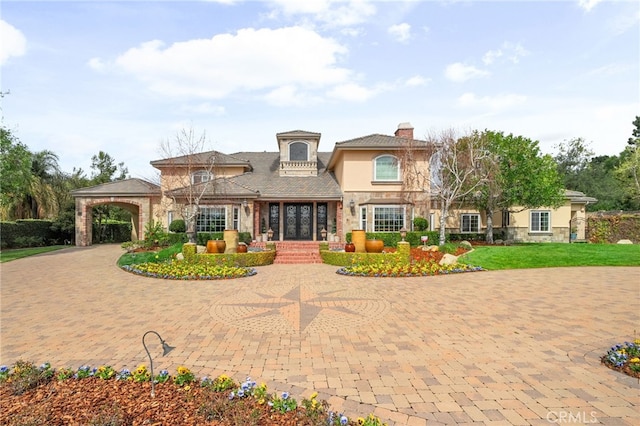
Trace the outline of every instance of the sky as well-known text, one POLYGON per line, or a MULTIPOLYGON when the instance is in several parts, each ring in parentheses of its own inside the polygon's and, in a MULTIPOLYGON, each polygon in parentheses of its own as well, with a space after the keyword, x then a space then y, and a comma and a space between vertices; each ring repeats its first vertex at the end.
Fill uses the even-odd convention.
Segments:
POLYGON ((392 135, 400 123, 411 122, 417 140, 451 130, 463 134, 475 129, 500 131, 537 140, 543 153, 555 154, 558 144, 580 136, 597 155, 618 155, 624 148, 640 109, 640 3, 636 1, 578 0, 552 1, 461 1, 283 0, 261 1, 2 1, 0 9, 1 124, 11 130, 31 151, 52 150, 65 173, 81 167, 90 177, 91 157, 103 151, 127 166, 131 177, 157 181, 157 171, 148 162, 167 157, 159 147, 185 128, 207 136, 207 147, 228 154, 244 151, 278 151, 276 133, 297 130, 321 133, 320 151, 332 151, 334 143, 376 133, 392 135))

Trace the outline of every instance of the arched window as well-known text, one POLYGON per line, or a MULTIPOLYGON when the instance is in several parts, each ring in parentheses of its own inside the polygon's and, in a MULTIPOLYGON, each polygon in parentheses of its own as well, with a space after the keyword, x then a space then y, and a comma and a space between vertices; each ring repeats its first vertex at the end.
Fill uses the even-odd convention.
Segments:
POLYGON ((374 158, 374 181, 399 181, 400 179, 399 161, 395 156, 389 155, 382 155, 374 158))
POLYGON ((289 145, 289 161, 308 161, 308 145, 303 142, 294 142, 289 145))
POLYGON ((197 184, 207 182, 213 179, 213 176, 211 172, 205 170, 201 170, 193 173, 192 172, 191 179, 191 183, 193 184, 197 184))

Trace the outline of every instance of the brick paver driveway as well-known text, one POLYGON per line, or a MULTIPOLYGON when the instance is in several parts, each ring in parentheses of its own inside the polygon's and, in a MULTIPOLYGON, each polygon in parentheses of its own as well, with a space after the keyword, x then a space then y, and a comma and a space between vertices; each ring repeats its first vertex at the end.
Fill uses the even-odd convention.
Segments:
POLYGON ((257 276, 235 280, 200 282, 164 281, 135 276, 118 269, 115 262, 122 252, 118 246, 96 246, 88 248, 73 248, 1 264, 1 364, 11 364, 19 359, 52 363, 54 367, 109 364, 118 369, 148 362, 140 340, 146 330, 157 330, 176 350, 161 358, 159 343, 148 338, 157 368, 175 369, 182 363, 201 375, 231 374, 239 381, 248 375, 267 384, 272 391, 291 391, 300 398, 316 390, 333 408, 354 416, 372 412, 397 425, 472 423, 535 424, 564 423, 640 424, 639 382, 600 366, 598 358, 609 346, 640 335, 640 268, 569 268, 488 272, 423 278, 377 279, 346 277, 335 274, 336 267, 325 265, 275 265, 259 268, 257 276))

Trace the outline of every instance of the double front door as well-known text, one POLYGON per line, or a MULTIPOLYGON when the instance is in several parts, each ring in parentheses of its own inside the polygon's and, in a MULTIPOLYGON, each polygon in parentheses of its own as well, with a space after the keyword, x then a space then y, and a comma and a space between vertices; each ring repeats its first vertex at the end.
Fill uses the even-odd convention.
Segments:
MULTIPOLYGON (((315 222, 316 239, 321 240, 320 232, 327 227, 327 203, 317 203, 315 212, 313 203, 284 203, 282 214, 283 240, 313 240, 315 222)), ((271 203, 269 207, 269 223, 276 239, 279 234, 280 222, 280 203, 271 203)))

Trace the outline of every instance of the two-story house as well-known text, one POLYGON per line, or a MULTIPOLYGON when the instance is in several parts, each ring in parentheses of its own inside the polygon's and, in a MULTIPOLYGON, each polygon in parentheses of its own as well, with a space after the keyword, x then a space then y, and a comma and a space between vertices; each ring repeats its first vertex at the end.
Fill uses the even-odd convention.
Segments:
MULTIPOLYGON (((133 216, 133 240, 142 238, 144 227, 151 220, 160 221, 167 228, 171 221, 184 216, 185 208, 198 202, 196 232, 212 232, 234 229, 250 233, 255 241, 265 240, 270 233, 275 241, 321 241, 325 230, 328 241, 344 241, 345 235, 355 229, 364 229, 369 232, 398 232, 401 228, 412 229, 413 217, 420 216, 427 218, 432 231, 439 222, 438 210, 431 207, 428 180, 414 180, 411 175, 417 169, 423 177, 429 174, 428 154, 433 147, 426 141, 414 139, 413 128, 409 123, 401 123, 392 135, 373 134, 335 143, 331 151, 319 152, 321 133, 296 130, 276 134, 277 151, 224 153, 213 151, 151 161, 151 165, 161 172, 160 186, 138 179, 130 179, 73 191, 76 202, 76 245, 90 245, 92 205, 111 203, 129 208, 133 216)), ((519 241, 569 241, 569 234, 575 231, 578 239, 584 239, 585 205, 596 200, 574 191, 566 191, 566 204, 557 209, 548 208, 500 213, 493 218, 494 227, 506 229, 510 238, 519 241)), ((449 232, 483 232, 486 217, 470 208, 457 208, 450 211, 446 223, 449 232)))

